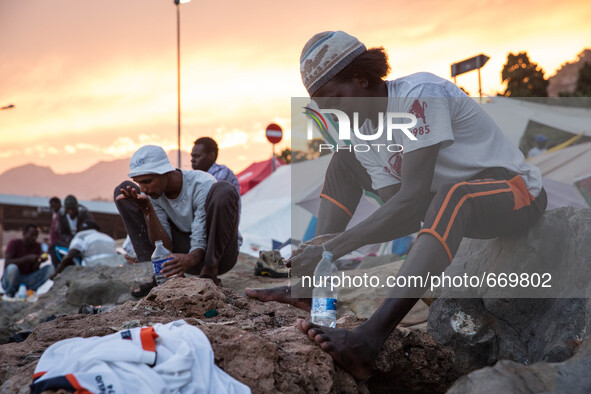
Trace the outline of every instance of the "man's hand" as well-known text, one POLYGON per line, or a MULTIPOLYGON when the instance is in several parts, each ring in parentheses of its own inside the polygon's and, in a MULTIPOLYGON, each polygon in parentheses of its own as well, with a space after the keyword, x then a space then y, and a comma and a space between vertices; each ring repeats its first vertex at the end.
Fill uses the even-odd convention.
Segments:
POLYGON ((302 244, 292 255, 286 262, 286 266, 297 270, 296 273, 300 275, 303 274, 313 273, 314 269, 321 258, 324 250, 323 246, 319 245, 302 244))
POLYGON ((179 254, 175 253, 172 260, 167 262, 163 264, 163 268, 161 272, 165 277, 171 277, 177 275, 181 275, 188 271, 191 268, 197 265, 198 261, 197 263, 195 256, 188 254, 179 254))
POLYGON ((42 260, 40 255, 32 254, 27 256, 30 263, 33 264, 33 270, 38 270, 42 260))
POLYGON ((139 260, 137 258, 133 257, 128 254, 125 254, 124 257, 126 260, 128 264, 134 264, 139 263, 139 260))
POLYGON ((116 197, 116 200, 126 199, 132 202, 137 205, 144 215, 149 213, 152 206, 151 202, 147 196, 143 194, 138 194, 137 190, 129 186, 124 189, 120 189, 121 194, 116 197))
POLYGON ((302 253, 306 247, 313 245, 321 245, 326 242, 336 237, 342 233, 334 233, 330 234, 320 235, 314 238, 299 245, 297 249, 293 250, 289 259, 285 260, 287 267, 291 267, 290 263, 294 257, 302 253))

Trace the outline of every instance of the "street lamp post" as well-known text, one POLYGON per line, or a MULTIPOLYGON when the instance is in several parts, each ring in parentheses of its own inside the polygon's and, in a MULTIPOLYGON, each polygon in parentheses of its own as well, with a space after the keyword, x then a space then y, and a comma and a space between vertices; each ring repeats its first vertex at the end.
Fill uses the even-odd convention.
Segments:
POLYGON ((174 0, 174 4, 176 5, 177 13, 177 124, 178 128, 177 133, 178 164, 178 168, 181 168, 181 84, 180 80, 181 76, 180 69, 180 4, 188 3, 191 0, 174 0))

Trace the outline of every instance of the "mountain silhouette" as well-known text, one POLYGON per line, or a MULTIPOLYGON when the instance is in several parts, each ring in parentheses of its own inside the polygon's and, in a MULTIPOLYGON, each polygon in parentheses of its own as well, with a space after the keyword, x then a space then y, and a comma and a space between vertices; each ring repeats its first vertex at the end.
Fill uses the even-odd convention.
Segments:
MULTIPOLYGON (((129 170, 129 158, 110 161, 101 161, 84 171, 75 173, 57 174, 49 167, 32 164, 28 164, 10 169, 0 175, 0 194, 8 194, 45 197, 57 196, 62 199, 69 194, 73 194, 80 200, 95 200, 112 201, 114 188, 121 182, 128 179, 127 174, 129 170)), ((184 168, 190 168, 190 153, 182 152, 181 160, 184 168)), ((177 150, 167 152, 172 163, 177 163, 177 150)))

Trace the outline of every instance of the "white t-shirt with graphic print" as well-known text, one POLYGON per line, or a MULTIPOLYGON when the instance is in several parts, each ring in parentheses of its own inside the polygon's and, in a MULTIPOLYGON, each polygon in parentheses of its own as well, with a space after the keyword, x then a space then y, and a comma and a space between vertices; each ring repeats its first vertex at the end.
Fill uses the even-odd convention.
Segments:
MULTIPOLYGON (((542 187, 541 174, 538 168, 527 164, 522 153, 503 134, 491 117, 473 100, 452 83, 432 74, 422 72, 387 82, 388 96, 388 105, 387 112, 412 113, 417 119, 417 124, 409 130, 418 139, 414 142, 398 129, 393 131, 393 141, 388 141, 386 129, 378 140, 364 141, 351 133, 353 144, 399 144, 403 146, 403 154, 389 152, 383 146, 379 148, 373 145, 369 152, 355 152, 357 158, 367 170, 372 180, 372 186, 377 189, 399 183, 402 155, 413 151, 440 143, 440 148, 435 166, 431 191, 435 192, 441 185, 450 182, 456 182, 469 179, 487 168, 502 167, 521 175, 528 189, 533 196, 538 197, 542 187)), ((359 130, 364 134, 376 134, 376 129, 368 119, 359 130)), ((400 123, 408 123, 409 119, 400 119, 400 123)))

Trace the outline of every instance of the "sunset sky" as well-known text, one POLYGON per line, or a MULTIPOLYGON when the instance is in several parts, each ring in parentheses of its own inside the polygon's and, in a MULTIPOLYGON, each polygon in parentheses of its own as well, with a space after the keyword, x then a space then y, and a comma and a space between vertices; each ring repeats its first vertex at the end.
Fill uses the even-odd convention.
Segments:
MULTIPOLYGON (((384 46, 390 57, 392 79, 418 71, 428 71, 450 80, 450 64, 485 52, 491 59, 482 70, 484 93, 494 94, 502 88, 499 74, 509 52, 527 51, 532 60, 542 66, 548 78, 565 62, 573 60, 580 51, 591 46, 591 3, 587 0, 546 0, 370 1, 208 1, 195 0, 181 6, 182 104, 182 148, 189 151, 195 138, 208 135, 216 139, 222 149, 219 160, 238 172, 252 162, 270 157, 271 148, 264 138, 264 126, 273 121, 290 131, 290 99, 307 95, 299 76, 299 54, 307 39, 319 31, 345 30, 370 46, 384 46)), ((173 150, 177 143, 176 8, 171 0, 0 0, 0 107, 14 103, 14 109, 0 111, 0 172, 29 162, 50 167, 58 173, 79 172, 100 161, 128 157, 140 146, 149 142, 173 150)), ((477 96, 477 73, 473 72, 458 77, 458 84, 477 96)))

